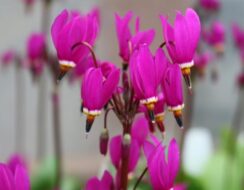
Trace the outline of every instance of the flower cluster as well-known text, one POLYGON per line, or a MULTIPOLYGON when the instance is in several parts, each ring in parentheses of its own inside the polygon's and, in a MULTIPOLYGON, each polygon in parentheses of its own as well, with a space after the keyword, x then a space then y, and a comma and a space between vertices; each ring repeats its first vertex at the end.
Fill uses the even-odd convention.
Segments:
POLYGON ((221 2, 218 0, 199 0, 196 6, 199 15, 202 22, 202 33, 201 40, 199 44, 197 49, 197 53, 194 58, 194 61, 196 66, 193 72, 193 79, 196 74, 202 78, 205 76, 205 70, 207 66, 211 63, 213 63, 211 67, 211 75, 214 82, 217 78, 217 69, 215 64, 214 64, 216 60, 221 58, 224 54, 225 49, 226 33, 224 24, 219 21, 216 16, 220 11, 221 6, 221 2), (207 46, 207 50, 205 50, 206 48, 207 46))
POLYGON ((144 147, 151 183, 154 190, 162 189, 167 190, 173 188, 175 178, 179 168, 179 151, 176 141, 172 140, 169 146, 169 154, 167 162, 165 156, 165 149, 161 144, 160 140, 150 134, 155 131, 155 125, 165 137, 164 114, 165 105, 172 112, 178 125, 183 128, 182 110, 184 106, 182 79, 184 78, 187 86, 191 91, 191 68, 194 64, 194 57, 200 36, 201 27, 200 20, 195 10, 188 8, 184 16, 181 12, 177 12, 174 25, 169 24, 167 17, 161 15, 162 27, 164 42, 160 42, 158 47, 154 54, 149 47, 154 41, 155 33, 155 29, 140 30, 140 19, 136 16, 135 27, 135 32, 130 31, 130 23, 134 17, 132 12, 127 12, 123 18, 115 13, 115 22, 119 51, 119 55, 122 60, 122 70, 109 61, 98 60, 94 51, 94 47, 97 35, 100 27, 98 14, 90 13, 83 15, 75 11, 68 12, 67 10, 62 11, 53 23, 51 32, 54 45, 56 49, 59 62, 60 70, 57 80, 59 81, 73 68, 73 76, 82 76, 81 89, 81 112, 86 115, 86 133, 90 132, 93 123, 96 117, 101 114, 102 110, 105 109, 104 128, 100 137, 100 151, 104 156, 108 151, 108 146, 112 163, 116 170, 116 176, 113 178, 106 170, 101 180, 97 178, 93 178, 89 180, 86 186, 86 190, 93 189, 121 189, 126 190, 128 185, 128 173, 133 174, 136 168, 140 155, 141 151, 144 147), (123 127, 123 135, 118 135, 109 140, 109 133, 107 123, 107 117, 110 110, 112 110, 120 121, 123 127), (148 139, 152 139, 152 142, 147 142, 148 139), (137 117, 138 113, 142 116, 137 117), (166 173, 160 173, 161 170, 166 173), (120 77, 122 80, 120 84, 120 77))

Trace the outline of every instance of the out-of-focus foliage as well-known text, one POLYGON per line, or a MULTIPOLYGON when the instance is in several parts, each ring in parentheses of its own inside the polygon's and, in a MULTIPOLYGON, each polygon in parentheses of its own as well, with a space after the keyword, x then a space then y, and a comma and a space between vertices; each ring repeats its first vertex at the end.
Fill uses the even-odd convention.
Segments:
MULTIPOLYGON (((31 185, 32 185, 31 189, 34 190, 53 190, 55 189, 54 185, 57 178, 55 171, 56 172, 57 161, 56 160, 52 158, 48 158, 41 164, 36 173, 32 176, 31 181, 31 185)), ((62 189, 60 190, 79 190, 81 189, 81 185, 80 180, 72 177, 66 177, 64 176, 62 183, 62 189)))

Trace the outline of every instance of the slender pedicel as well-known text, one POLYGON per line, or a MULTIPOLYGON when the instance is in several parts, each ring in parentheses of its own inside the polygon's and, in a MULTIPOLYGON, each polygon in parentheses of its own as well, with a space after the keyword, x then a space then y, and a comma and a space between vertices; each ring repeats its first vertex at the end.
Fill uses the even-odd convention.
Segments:
POLYGON ((84 41, 80 42, 79 42, 73 45, 71 49, 72 49, 72 51, 78 47, 81 46, 86 46, 89 50, 92 55, 92 56, 94 63, 95 67, 98 67, 98 65, 95 53, 93 50, 93 47, 88 43, 84 41))
POLYGON ((149 117, 152 123, 155 123, 155 119, 154 110, 155 104, 153 103, 148 103, 150 104, 146 104, 146 105, 148 112, 149 117))

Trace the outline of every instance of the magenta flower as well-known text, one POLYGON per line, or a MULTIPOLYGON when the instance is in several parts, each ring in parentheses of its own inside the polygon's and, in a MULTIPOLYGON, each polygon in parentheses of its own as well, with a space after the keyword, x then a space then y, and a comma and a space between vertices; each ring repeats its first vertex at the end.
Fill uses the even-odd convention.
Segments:
POLYGON ((119 82, 120 74, 120 70, 116 68, 110 71, 112 72, 108 73, 107 74, 106 72, 107 76, 104 75, 102 71, 101 67, 97 68, 91 68, 87 70, 85 74, 82 82, 81 93, 81 97, 83 101, 83 113, 87 114, 87 119, 86 132, 89 132, 90 130, 95 117, 100 114, 102 109, 108 102, 115 90, 119 82))
POLYGON ((202 7, 203 8, 206 10, 212 11, 216 11, 219 10, 220 6, 221 6, 220 1, 221 0, 200 0, 200 4, 202 7))
POLYGON ((42 33, 32 33, 28 39, 27 44, 27 55, 29 63, 30 66, 33 73, 33 74, 38 75, 39 75, 42 73, 44 64, 45 64, 46 43, 46 38, 44 34, 42 33))
POLYGON ((165 72, 164 79, 163 78, 162 86, 165 97, 166 102, 169 110, 173 112, 177 122, 180 127, 183 127, 182 118, 181 120, 182 114, 182 110, 184 106, 183 97, 182 78, 180 67, 176 64, 173 64, 169 65, 165 72))
POLYGON ((205 74, 205 70, 207 66, 214 58, 212 54, 208 52, 203 52, 205 53, 197 54, 195 55, 194 60, 195 65, 200 76, 204 76, 205 74))
POLYGON ((0 163, 0 188, 6 190, 18 190, 30 190, 30 183, 28 175, 26 169, 20 164, 16 165, 13 172, 7 165, 0 163))
POLYGON ((124 63, 124 64, 128 64, 129 62, 130 57, 134 50, 138 48, 140 45, 145 43, 149 45, 151 44, 153 40, 155 35, 155 30, 151 29, 144 31, 139 31, 139 18, 137 19, 136 26, 136 34, 133 36, 129 27, 129 24, 133 16, 133 13, 129 10, 124 17, 121 17, 117 14, 115 15, 116 27, 117 36, 119 44, 119 54, 122 59, 123 59, 124 63))
POLYGON ((165 147, 161 145, 161 142, 155 137, 153 137, 152 142, 145 142, 144 147, 144 151, 147 161, 148 168, 150 179, 152 186, 153 190, 169 190, 174 189, 174 181, 176 177, 179 170, 180 160, 180 155, 179 148, 175 139, 171 140, 171 141, 168 148, 168 156, 166 159, 165 147))
POLYGON ((224 52, 225 34, 225 29, 224 25, 220 22, 218 21, 214 21, 216 22, 213 22, 208 30, 205 29, 203 32, 203 38, 208 44, 214 48, 217 53, 222 54, 224 52))
POLYGON ((154 58, 149 49, 148 45, 145 44, 140 46, 139 50, 135 51, 132 56, 130 60, 130 71, 131 81, 135 94, 136 98, 140 100, 147 108, 148 109, 151 120, 154 121, 154 116, 153 114, 154 106, 158 99, 157 96, 157 90, 160 83, 162 79, 163 75, 164 68, 167 62, 166 63, 166 58, 162 50, 163 49, 158 49, 154 58))
POLYGON ((98 26, 97 19, 92 15, 86 15, 82 16, 75 12, 70 13, 66 10, 64 10, 57 17, 52 25, 51 34, 52 32, 52 39, 56 49, 60 65, 61 72, 63 72, 62 76, 63 75, 72 68, 76 66, 76 64, 82 61, 89 53, 89 49, 87 46, 93 47, 97 34, 98 30, 98 26), (85 43, 86 45, 80 43, 85 43))
POLYGON ((1 56, 1 62, 3 65, 7 65, 14 61, 14 60, 16 57, 16 52, 13 50, 12 49, 5 51, 1 56))
POLYGON ((199 17, 196 12, 192 9, 188 8, 186 11, 186 15, 184 17, 181 12, 177 12, 176 18, 175 20, 174 27, 172 27, 164 16, 161 16, 161 18, 163 29, 163 33, 167 49, 172 60, 174 64, 179 64, 182 70, 182 74, 184 75, 186 82, 189 88, 191 88, 190 77, 190 69, 194 64, 193 59, 198 43, 200 35, 201 29, 201 25, 199 17))
POLYGON ((107 171, 105 171, 101 180, 100 180, 96 177, 94 177, 89 180, 88 181, 86 185, 85 190, 113 190, 114 188, 113 178, 112 178, 111 174, 107 171))
POLYGON ((232 26, 232 33, 234 41, 235 44, 237 48, 242 49, 240 48, 244 48, 244 31, 238 24, 234 23, 232 26))

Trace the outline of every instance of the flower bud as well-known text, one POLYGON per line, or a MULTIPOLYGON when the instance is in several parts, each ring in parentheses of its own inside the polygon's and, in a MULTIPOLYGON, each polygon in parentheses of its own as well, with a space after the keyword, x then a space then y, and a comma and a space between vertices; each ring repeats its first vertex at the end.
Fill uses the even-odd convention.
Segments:
POLYGON ((131 139, 131 135, 129 134, 125 134, 123 137, 122 152, 123 152, 122 157, 125 158, 129 156, 130 152, 131 139))
POLYGON ((100 136, 100 153, 105 156, 107 153, 108 148, 109 136, 109 132, 107 128, 104 128, 100 136))

